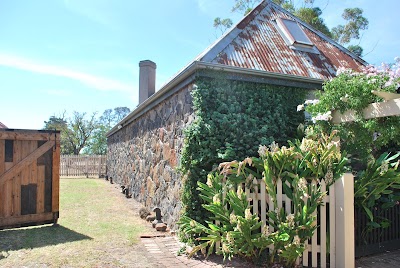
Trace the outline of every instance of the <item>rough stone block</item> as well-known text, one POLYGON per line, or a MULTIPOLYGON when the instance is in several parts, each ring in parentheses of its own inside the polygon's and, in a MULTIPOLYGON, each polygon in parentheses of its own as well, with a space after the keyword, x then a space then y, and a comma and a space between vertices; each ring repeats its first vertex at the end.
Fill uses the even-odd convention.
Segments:
POLYGON ((165 232, 167 229, 167 224, 163 223, 158 223, 155 225, 155 229, 158 231, 160 231, 165 232))

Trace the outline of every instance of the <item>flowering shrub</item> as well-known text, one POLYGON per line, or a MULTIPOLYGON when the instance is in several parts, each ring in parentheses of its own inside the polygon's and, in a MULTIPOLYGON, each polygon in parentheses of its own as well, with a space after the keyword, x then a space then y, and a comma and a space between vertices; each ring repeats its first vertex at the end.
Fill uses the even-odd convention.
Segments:
POLYGON ((277 261, 289 267, 294 266, 296 259, 301 256, 305 249, 305 242, 312 237, 313 233, 317 227, 315 223, 316 216, 314 214, 318 206, 322 204, 325 193, 320 190, 319 183, 324 177, 329 187, 344 171, 346 160, 341 153, 335 138, 335 132, 330 135, 319 134, 314 136, 315 140, 307 139, 290 143, 291 147, 280 147, 273 142, 269 147, 260 145, 259 150, 260 158, 247 158, 240 162, 236 161, 227 162, 219 164, 219 171, 208 175, 206 184, 198 182, 200 196, 206 203, 203 207, 208 211, 212 213, 212 217, 206 220, 207 226, 185 216, 181 217, 180 228, 186 235, 197 240, 198 244, 193 249, 192 254, 198 251, 209 254, 213 251, 217 242, 222 243, 222 250, 217 252, 227 258, 237 255, 253 258, 261 254, 269 245, 274 244, 268 255, 271 263, 277 261), (268 224, 261 222, 258 215, 251 214, 250 203, 251 199, 243 192, 241 184, 245 183, 247 188, 253 187, 254 178, 265 180, 267 193, 273 201, 273 207, 269 208, 267 220, 268 224), (277 201, 277 181, 282 180, 282 188, 285 195, 292 200, 293 210, 289 214, 277 201))
MULTIPOLYGON (((383 147, 394 141, 395 144, 400 145, 400 117, 391 117, 363 120, 362 114, 362 110, 372 103, 382 101, 381 98, 371 93, 372 90, 390 92, 396 92, 400 86, 400 59, 396 57, 396 62, 391 66, 384 64, 378 68, 371 65, 364 68, 361 72, 356 72, 348 69, 340 68, 337 73, 337 77, 325 83, 323 87, 323 91, 316 95, 320 101, 310 101, 305 105, 304 109, 312 115, 312 121, 320 126, 324 132, 328 133, 333 129, 340 130, 339 134, 343 143, 343 148, 354 156, 359 157, 364 160, 368 158, 371 154, 378 154, 383 147), (352 110, 356 111, 358 118, 356 121, 333 126, 329 122, 332 110, 338 110, 341 112, 348 110, 352 110)), ((304 107, 299 105, 298 110, 304 107)))
POLYGON ((203 207, 212 213, 212 217, 206 221, 207 226, 200 223, 186 216, 182 216, 179 222, 181 231, 186 235, 190 237, 197 237, 196 239, 199 243, 193 249, 190 256, 199 251, 205 254, 209 255, 214 252, 217 241, 222 244, 222 251, 217 251, 217 254, 222 254, 226 258, 230 259, 235 255, 253 258, 257 256, 273 242, 268 235, 268 228, 261 229, 262 223, 257 215, 253 215, 250 211, 248 198, 241 188, 236 191, 233 190, 233 185, 228 182, 225 189, 222 181, 223 177, 220 173, 208 174, 207 184, 198 182, 200 196, 206 203, 203 207), (224 193, 226 193, 226 197, 222 198, 224 193), (216 220, 220 224, 215 224, 216 220))
POLYGON ((367 66, 360 72, 340 68, 337 73, 337 77, 324 84, 324 91, 318 95, 320 101, 310 101, 298 107, 298 110, 304 109, 312 115, 312 120, 320 130, 329 132, 333 129, 338 130, 342 142, 341 146, 352 155, 351 164, 356 175, 355 186, 355 206, 363 209, 370 220, 369 227, 374 228, 387 226, 388 219, 374 219, 372 210, 379 208, 381 212, 398 202, 400 185, 400 173, 397 168, 398 164, 394 162, 399 155, 397 154, 391 157, 386 153, 380 154, 390 146, 392 151, 399 150, 400 140, 400 116, 364 120, 362 116, 362 110, 372 103, 383 101, 381 98, 371 93, 371 90, 391 92, 399 92, 400 82, 400 59, 396 58, 394 64, 390 66, 385 64, 379 67, 367 66), (357 121, 333 125, 329 122, 332 109, 341 111, 352 110, 357 112, 357 121))

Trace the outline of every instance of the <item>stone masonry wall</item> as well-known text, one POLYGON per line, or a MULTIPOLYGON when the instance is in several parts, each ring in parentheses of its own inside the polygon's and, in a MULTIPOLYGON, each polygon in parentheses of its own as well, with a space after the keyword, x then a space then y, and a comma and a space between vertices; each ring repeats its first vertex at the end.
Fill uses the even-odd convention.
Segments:
POLYGON ((181 188, 181 176, 176 169, 179 163, 180 155, 183 144, 183 129, 193 120, 192 99, 189 90, 189 85, 165 100, 152 109, 119 130, 108 138, 107 171, 107 175, 112 177, 115 182, 128 187, 134 198, 151 210, 156 206, 160 207, 165 222, 174 230, 181 208, 180 194, 181 188))

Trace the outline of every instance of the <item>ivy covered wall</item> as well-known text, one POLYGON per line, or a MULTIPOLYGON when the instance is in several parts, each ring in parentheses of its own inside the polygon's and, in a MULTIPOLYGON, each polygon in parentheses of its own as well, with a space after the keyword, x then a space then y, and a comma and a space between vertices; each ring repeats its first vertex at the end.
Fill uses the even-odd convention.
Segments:
POLYGON ((191 216, 195 214, 198 220, 203 212, 196 188, 197 180, 205 181, 208 172, 212 170, 215 164, 236 159, 242 159, 247 156, 256 156, 260 144, 270 144, 273 140, 281 145, 295 135, 298 124, 304 121, 304 114, 296 111, 297 105, 304 102, 304 97, 308 91, 304 89, 240 81, 214 72, 210 75, 202 73, 179 90, 108 137, 108 146, 107 163, 108 175, 112 177, 116 183, 128 186, 134 198, 150 209, 156 206, 160 207, 165 221, 174 229, 183 207, 184 213, 191 216))
POLYGON ((295 137, 298 125, 304 121, 304 114, 297 112, 296 108, 299 103, 303 103, 307 93, 305 89, 239 81, 227 80, 221 75, 217 78, 212 79, 204 77, 197 79, 195 88, 192 92, 195 119, 185 131, 185 137, 180 166, 185 178, 183 185, 182 199, 184 214, 201 222, 205 212, 201 206, 201 200, 198 195, 197 186, 197 181, 205 182, 207 174, 220 163, 237 159, 242 159, 248 156, 257 156, 259 145, 267 145, 274 141, 281 145, 295 137))

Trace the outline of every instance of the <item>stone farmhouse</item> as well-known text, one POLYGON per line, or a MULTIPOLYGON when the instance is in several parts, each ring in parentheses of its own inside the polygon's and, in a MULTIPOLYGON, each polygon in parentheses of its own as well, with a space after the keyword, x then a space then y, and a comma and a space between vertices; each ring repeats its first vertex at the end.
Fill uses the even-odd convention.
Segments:
MULTIPOLYGON (((210 72, 221 72, 226 74, 229 79, 291 88, 292 87, 308 90, 321 89, 323 82, 334 77, 338 68, 343 67, 358 70, 367 64, 364 60, 352 53, 323 34, 315 30, 284 9, 268 0, 261 3, 228 32, 197 57, 159 90, 155 91, 156 64, 150 60, 140 61, 139 106, 107 133, 108 146, 107 161, 107 174, 115 182, 128 187, 134 198, 150 209, 156 206, 160 207, 164 217, 164 221, 173 226, 179 215, 181 208, 181 197, 182 175, 177 171, 180 161, 181 150, 184 143, 184 131, 195 119, 191 93, 199 77, 207 77, 210 72)), ((289 107, 295 110, 297 106, 289 107)))

